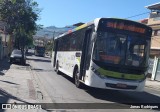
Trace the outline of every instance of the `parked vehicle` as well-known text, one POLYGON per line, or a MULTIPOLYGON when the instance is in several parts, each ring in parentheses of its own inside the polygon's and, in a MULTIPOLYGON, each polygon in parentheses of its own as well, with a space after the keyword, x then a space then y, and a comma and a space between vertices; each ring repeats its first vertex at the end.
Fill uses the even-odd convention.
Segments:
POLYGON ((11 64, 15 62, 18 62, 22 64, 26 64, 26 55, 24 53, 24 59, 23 59, 21 50, 16 50, 18 49, 14 50, 13 50, 10 57, 10 62, 11 64))
POLYGON ((35 47, 34 51, 35 50, 34 54, 36 55, 34 56, 40 56, 44 57, 45 55, 45 47, 43 46, 35 46, 35 47))

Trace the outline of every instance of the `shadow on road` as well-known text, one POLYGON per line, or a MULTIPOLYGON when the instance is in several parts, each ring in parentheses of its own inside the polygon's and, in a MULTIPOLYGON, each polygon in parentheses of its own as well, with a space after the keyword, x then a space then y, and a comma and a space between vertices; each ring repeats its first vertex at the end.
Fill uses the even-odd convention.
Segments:
POLYGON ((16 97, 11 94, 0 88, 0 96, 1 94, 0 99, 0 103, 6 103, 11 99, 12 99, 23 102, 28 103, 16 97))
POLYGON ((33 56, 35 54, 31 52, 28 52, 27 51, 26 56, 33 56))
MULTIPOLYGON (((15 103, 16 105, 16 101, 21 102, 26 104, 30 104, 30 103, 16 97, 11 94, 0 88, 0 103, 3 104, 7 104, 9 100, 15 100, 15 102, 11 102, 11 103, 15 103)), ((0 112, 4 112, 7 110, 4 110, 0 109, 0 112)), ((1 106, 1 105, 0 104, 0 106, 1 106)))
POLYGON ((27 67, 31 65, 27 63, 26 64, 16 63, 12 63, 20 66, 27 67))
MULTIPOLYGON (((106 90, 94 88, 89 88, 89 89, 85 91, 94 97, 94 98, 104 100, 118 103, 122 104, 129 105, 129 106, 139 104, 137 105, 145 104, 143 105, 148 105, 153 104, 154 106, 158 106, 160 103, 160 97, 150 93, 146 92, 126 92, 122 91, 110 90, 106 90)), ((160 109, 153 109, 156 110, 160 110, 160 109)))
POLYGON ((45 70, 38 68, 32 68, 32 70, 39 71, 41 72, 45 70))
POLYGON ((85 91, 94 97, 98 99, 110 101, 120 103, 160 103, 160 97, 157 96, 146 92, 127 92, 123 91, 111 90, 107 90, 94 88, 90 88, 87 90, 85 91))
POLYGON ((49 60, 44 59, 44 56, 42 60, 42 58, 40 59, 31 58, 27 58, 27 60, 31 60, 37 62, 42 62, 51 63, 51 61, 49 60))
MULTIPOLYGON (((30 51, 26 53, 26 56, 35 56, 34 52, 30 52, 30 51)), ((48 57, 41 56, 37 56, 35 57, 40 57, 48 59, 49 58, 51 57, 47 56, 48 57)))
MULTIPOLYGON (((9 100, 13 100, 16 101, 11 103, 13 103, 20 102, 28 104, 31 104, 28 102, 24 101, 24 100, 14 96, 13 94, 12 96, 12 91, 10 91, 10 93, 1 88, 1 84, 0 86, 0 107, 3 106, 1 104, 4 103, 2 104, 7 104, 7 103, 11 101, 9 100)), ((5 72, 9 70, 11 65, 8 61, 8 59, 6 58, 0 61, 0 79, 2 77, 4 77, 2 75, 6 76, 5 75, 5 72)), ((1 79, 0 80, 0 82, 1 82, 13 85, 19 85, 19 84, 9 81, 8 81, 1 79)), ((25 67, 21 66, 16 69, 25 68, 27 67, 25 67)), ((0 112, 4 112, 7 110, 4 110, 0 109, 0 112)), ((28 64, 24 66, 29 66, 29 64, 28 64)))
POLYGON ((0 80, 2 82, 9 83, 7 84, 19 85, 19 84, 8 81, 0 80))
MULTIPOLYGON (((116 103, 123 104, 131 106, 133 104, 147 104, 145 105, 150 104, 155 104, 155 106, 160 104, 160 97, 155 95, 151 93, 145 92, 133 92, 123 91, 113 90, 103 89, 88 87, 83 85, 82 87, 82 91, 83 90, 90 95, 95 98, 98 99, 106 101, 114 102, 116 103)), ((62 76, 73 83, 74 83, 73 79, 66 75, 62 73, 60 75, 62 76)), ((155 110, 157 110, 156 108, 155 110)))

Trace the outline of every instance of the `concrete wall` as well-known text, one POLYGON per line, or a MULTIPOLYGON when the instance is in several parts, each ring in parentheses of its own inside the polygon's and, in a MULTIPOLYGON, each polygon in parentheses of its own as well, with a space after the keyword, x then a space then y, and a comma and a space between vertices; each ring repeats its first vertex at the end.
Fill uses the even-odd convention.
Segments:
POLYGON ((157 18, 149 18, 148 21, 148 25, 156 24, 160 24, 160 17, 155 17, 157 18))
POLYGON ((155 57, 152 61, 154 62, 150 63, 151 69, 152 71, 148 71, 148 74, 149 72, 152 72, 151 80, 157 80, 160 81, 160 58, 155 57), (154 60, 154 61, 153 60, 154 60), (152 64, 152 65, 151 65, 152 64))
POLYGON ((2 32, 0 32, 0 59, 4 59, 3 58, 8 56, 8 55, 11 51, 10 38, 10 36, 6 34, 6 35, 2 32))

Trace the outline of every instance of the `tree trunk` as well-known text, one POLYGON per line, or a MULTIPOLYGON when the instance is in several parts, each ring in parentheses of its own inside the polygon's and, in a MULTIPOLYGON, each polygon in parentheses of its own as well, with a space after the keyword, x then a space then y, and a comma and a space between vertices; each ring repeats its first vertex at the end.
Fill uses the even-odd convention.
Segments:
POLYGON ((25 65, 25 61, 24 56, 25 52, 24 47, 25 49, 25 44, 24 39, 25 37, 20 38, 22 39, 21 43, 22 42, 21 48, 22 56, 22 64, 25 65))

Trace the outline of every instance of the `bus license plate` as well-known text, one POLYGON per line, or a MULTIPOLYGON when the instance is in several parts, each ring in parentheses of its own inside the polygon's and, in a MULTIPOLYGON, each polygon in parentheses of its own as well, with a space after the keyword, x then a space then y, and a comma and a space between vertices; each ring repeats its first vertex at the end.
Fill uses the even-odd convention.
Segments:
POLYGON ((125 84, 118 83, 116 86, 122 88, 126 88, 128 86, 125 84))

